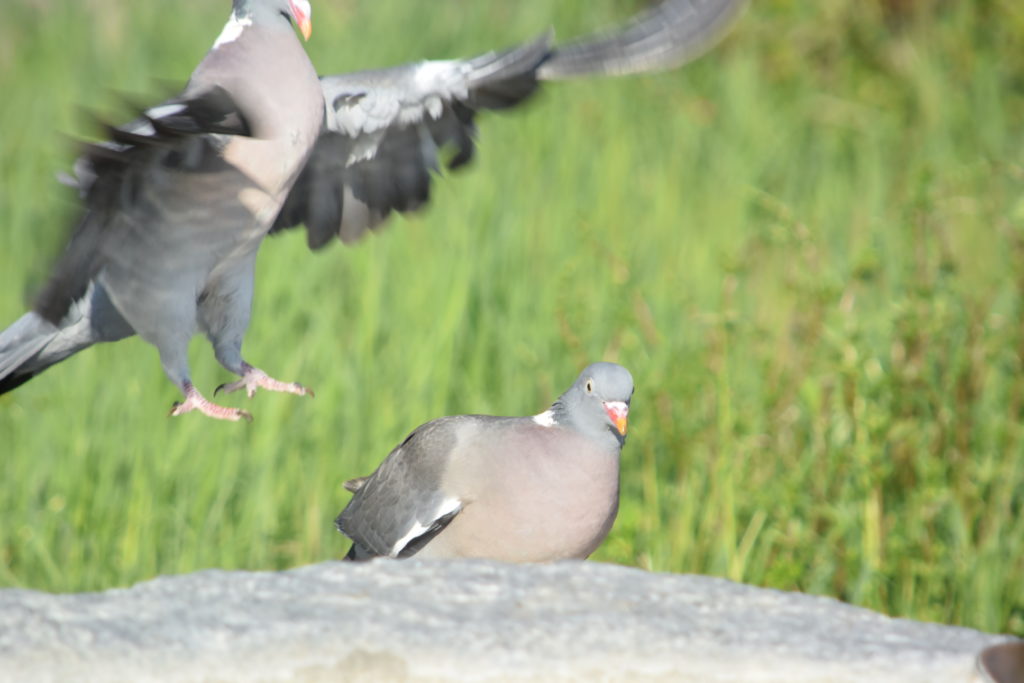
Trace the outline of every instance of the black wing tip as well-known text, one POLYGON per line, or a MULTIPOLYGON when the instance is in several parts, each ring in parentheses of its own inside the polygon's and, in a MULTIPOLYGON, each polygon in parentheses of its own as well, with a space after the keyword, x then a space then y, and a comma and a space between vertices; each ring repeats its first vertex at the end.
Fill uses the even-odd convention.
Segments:
POLYGON ((0 379, 0 396, 14 390, 35 377, 42 371, 31 372, 18 374, 14 373, 10 374, 0 379))
POLYGON ((83 107, 80 115, 96 132, 101 141, 78 141, 82 154, 90 159, 109 160, 117 159, 137 148, 153 146, 169 147, 176 140, 190 135, 219 134, 253 137, 253 129, 248 119, 227 90, 218 85, 203 91, 194 96, 173 98, 151 107, 140 106, 136 99, 121 99, 129 108, 131 118, 127 123, 115 124, 107 116, 83 107), (163 115, 157 115, 162 108, 168 111, 163 115))

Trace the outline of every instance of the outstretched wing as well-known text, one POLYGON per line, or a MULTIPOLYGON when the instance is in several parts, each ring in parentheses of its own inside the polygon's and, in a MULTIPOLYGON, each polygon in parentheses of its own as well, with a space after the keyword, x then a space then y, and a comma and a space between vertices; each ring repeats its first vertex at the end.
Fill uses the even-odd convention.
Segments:
POLYGON ((349 244, 383 223, 392 211, 413 211, 428 202, 432 173, 439 170, 443 150, 448 150, 447 169, 457 169, 474 156, 475 118, 480 110, 513 107, 533 95, 541 80, 557 80, 591 74, 620 75, 673 68, 693 59, 709 48, 723 33, 747 0, 666 0, 619 29, 557 48, 551 46, 550 32, 525 45, 464 60, 435 61, 320 78, 328 108, 325 130, 275 222, 273 232, 302 224, 306 225, 308 245, 315 250, 327 244, 334 235, 349 244))
POLYGON ((445 147, 453 151, 446 165, 452 170, 465 164, 474 156, 474 116, 481 109, 497 109, 517 105, 537 89, 536 69, 550 53, 548 35, 532 43, 500 53, 492 53, 470 60, 436 61, 321 78, 328 111, 327 126, 279 214, 274 231, 305 223, 311 249, 323 247, 335 235, 348 244, 382 223, 392 211, 414 211, 429 199, 431 172, 439 170, 439 156, 445 147))

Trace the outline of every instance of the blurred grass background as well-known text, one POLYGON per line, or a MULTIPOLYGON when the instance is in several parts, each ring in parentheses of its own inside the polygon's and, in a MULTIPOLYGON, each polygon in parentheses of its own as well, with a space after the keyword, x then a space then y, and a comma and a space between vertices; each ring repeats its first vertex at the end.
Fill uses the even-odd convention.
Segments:
MULTIPOLYGON (((331 523, 347 500, 341 480, 369 472, 411 428, 435 416, 466 412, 529 414, 544 409, 590 360, 617 360, 632 369, 638 385, 622 468, 623 500, 617 525, 595 558, 663 571, 710 573, 756 584, 826 594, 897 615, 1024 634, 1024 169, 1021 160, 1024 126, 1024 7, 1014 0, 756 1, 724 44, 689 69, 654 77, 555 84, 522 111, 482 119, 480 156, 470 171, 436 183, 431 207, 354 247, 309 254, 299 233, 271 240, 260 255, 254 319, 245 356, 276 376, 313 385, 315 401, 261 393, 251 403, 253 425, 164 417, 178 393, 162 374, 155 351, 135 338, 82 353, 0 400, 0 584, 59 591, 97 590, 197 568, 279 568, 339 557, 348 546, 331 523)), ((0 32, 0 323, 19 317, 63 239, 75 204, 52 176, 69 165, 71 136, 89 133, 80 110, 116 111, 117 92, 162 96, 161 78, 181 83, 220 32, 228 2, 8 0, 0 32)), ((324 74, 433 57, 467 56, 532 37, 551 24, 566 38, 618 21, 640 7, 635 0, 494 1, 318 0, 309 54, 324 74)), ((206 393, 228 379, 202 338, 193 343, 193 378, 206 393)))

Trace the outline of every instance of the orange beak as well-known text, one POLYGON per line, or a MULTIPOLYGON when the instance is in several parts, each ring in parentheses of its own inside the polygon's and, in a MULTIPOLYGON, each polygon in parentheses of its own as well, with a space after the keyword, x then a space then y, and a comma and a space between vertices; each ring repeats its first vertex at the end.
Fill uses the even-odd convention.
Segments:
POLYGON ((308 0, 289 0, 289 4, 292 14, 299 29, 305 40, 308 41, 311 35, 312 28, 311 23, 311 9, 308 0))
POLYGON ((603 406, 610 419, 620 434, 624 436, 627 430, 628 411, 629 407, 625 402, 617 401, 603 403, 603 406))

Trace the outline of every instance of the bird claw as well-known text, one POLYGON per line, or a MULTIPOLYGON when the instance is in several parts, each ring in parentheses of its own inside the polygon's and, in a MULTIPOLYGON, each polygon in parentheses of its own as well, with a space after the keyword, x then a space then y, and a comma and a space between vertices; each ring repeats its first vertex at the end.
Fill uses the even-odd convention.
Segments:
POLYGON ((169 416, 174 417, 196 410, 209 417, 216 419, 235 421, 244 420, 248 422, 253 422, 253 416, 247 411, 241 409, 222 406, 209 401, 190 385, 187 385, 185 393, 185 400, 173 404, 169 416))
POLYGON ((315 393, 310 389, 300 384, 292 382, 283 382, 270 377, 265 372, 251 366, 244 366, 244 373, 240 379, 233 382, 222 384, 215 389, 215 395, 222 391, 229 393, 244 388, 248 397, 252 398, 258 388, 276 392, 289 393, 301 396, 315 397, 315 393))
POLYGON ((210 401, 197 393, 182 400, 175 401, 168 416, 174 418, 194 411, 198 411, 209 418, 217 420, 228 420, 235 423, 241 420, 252 423, 253 417, 249 411, 244 411, 240 408, 230 408, 210 401))

